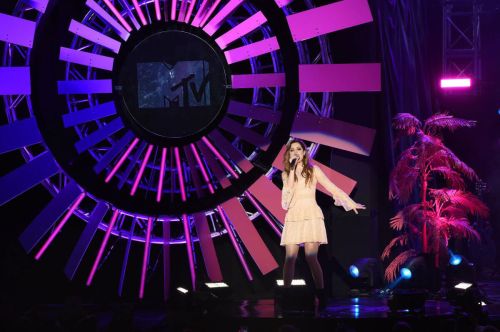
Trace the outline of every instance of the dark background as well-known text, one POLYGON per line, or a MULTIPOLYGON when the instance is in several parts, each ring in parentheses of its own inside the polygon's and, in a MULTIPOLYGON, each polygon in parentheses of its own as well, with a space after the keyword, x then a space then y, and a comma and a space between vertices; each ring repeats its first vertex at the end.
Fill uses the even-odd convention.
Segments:
MULTIPOLYGON (((382 62, 383 74, 383 93, 339 93, 334 98, 334 118, 378 129, 371 157, 363 157, 323 147, 319 149, 316 159, 357 180, 358 185, 352 197, 369 208, 358 215, 347 213, 332 205, 332 199, 319 193, 317 199, 325 214, 329 245, 321 247, 319 256, 324 269, 326 283, 331 295, 342 296, 347 295, 346 270, 355 259, 362 257, 379 257, 386 243, 394 236, 387 226, 398 207, 388 200, 387 188, 388 176, 394 160, 389 120, 398 112, 411 112, 423 119, 433 112, 445 110, 456 116, 479 121, 476 128, 460 130, 447 136, 445 142, 460 158, 475 170, 488 186, 484 199, 491 209, 491 231, 481 245, 462 245, 460 250, 470 257, 481 257, 480 253, 487 249, 488 254, 476 262, 481 268, 496 271, 500 209, 497 197, 500 192, 500 113, 500 66, 498 62, 500 51, 500 11, 481 15, 482 68, 483 77, 478 95, 444 95, 436 88, 441 72, 441 5, 439 1, 392 1, 374 0, 370 2, 375 22, 329 35, 334 63, 382 62), (413 69, 414 77, 419 77, 418 84, 410 79, 399 79, 396 90, 390 82, 395 80, 389 69, 395 60, 387 57, 387 50, 395 50, 407 47, 396 35, 398 29, 403 31, 420 30, 418 37, 408 32, 408 43, 414 47, 407 52, 408 62, 397 63, 400 71, 413 72, 409 65, 412 55, 420 58, 419 66, 413 69), (413 13, 413 19, 388 20, 395 13, 413 13), (389 30, 394 38, 390 41, 380 32, 389 30), (395 98, 402 99, 404 103, 393 103, 395 98)), ((19 235, 51 198, 43 187, 38 186, 1 207, 2 239, 0 246, 0 302, 6 308, 42 303, 63 303, 73 294, 90 303, 110 303, 116 301, 137 301, 142 257, 142 246, 134 246, 130 256, 123 297, 119 299, 117 295, 119 277, 125 244, 124 240, 111 239, 108 246, 114 244, 114 248, 102 268, 98 271, 91 287, 85 287, 85 280, 103 235, 98 231, 73 281, 68 281, 63 272, 64 265, 85 224, 76 218, 71 219, 39 262, 23 251, 18 241, 19 235)), ((281 267, 265 276, 261 276, 253 261, 247 259, 255 278, 254 282, 248 282, 228 239, 224 237, 215 239, 216 248, 226 281, 233 287, 238 297, 245 298, 272 297, 275 279, 281 278, 281 267)), ((161 303, 163 292, 160 248, 153 247, 150 260, 152 264, 159 258, 156 269, 148 272, 150 277, 146 286, 144 303, 161 303)), ((188 264, 184 246, 172 248, 172 289, 180 285, 189 286, 188 264)), ((260 217, 254 223, 278 262, 282 263, 284 251, 279 245, 279 239, 260 217)), ((5 175, 24 162, 18 152, 2 154, 0 176, 5 175)), ((309 271, 301 253, 297 268, 297 277, 304 277, 311 283, 309 271)), ((10 13, 12 5, 3 0, 1 12, 10 13)), ((1 114, 2 123, 6 123, 5 115, 1 114)))

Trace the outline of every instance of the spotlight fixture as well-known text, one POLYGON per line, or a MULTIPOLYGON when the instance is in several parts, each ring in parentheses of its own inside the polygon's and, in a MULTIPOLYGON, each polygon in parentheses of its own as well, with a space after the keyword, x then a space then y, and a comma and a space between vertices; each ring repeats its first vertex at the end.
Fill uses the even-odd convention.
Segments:
POLYGON ((358 296, 369 295, 371 291, 375 289, 380 287, 382 283, 382 269, 379 260, 375 258, 371 258, 365 257, 357 260, 351 265, 349 267, 349 273, 352 278, 350 282, 351 282, 351 296, 358 296))

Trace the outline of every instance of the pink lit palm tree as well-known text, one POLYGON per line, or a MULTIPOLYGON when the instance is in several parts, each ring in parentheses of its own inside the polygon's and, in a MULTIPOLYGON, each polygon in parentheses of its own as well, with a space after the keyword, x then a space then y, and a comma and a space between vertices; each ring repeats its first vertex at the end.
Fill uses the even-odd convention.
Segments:
POLYGON ((390 175, 389 193, 390 199, 397 199, 402 204, 407 204, 415 188, 419 189, 419 202, 405 207, 392 218, 390 222, 391 228, 402 233, 388 244, 382 253, 382 259, 387 259, 396 246, 410 248, 399 253, 386 268, 385 276, 387 280, 394 280, 399 269, 408 259, 418 254, 418 245, 420 241, 423 253, 431 253, 435 255, 435 264, 438 265, 439 257, 447 254, 448 242, 450 238, 474 238, 479 240, 479 236, 469 223, 469 216, 474 215, 486 217, 488 213, 487 207, 474 195, 465 191, 465 179, 473 181, 478 180, 476 173, 464 163, 449 149, 442 143, 441 132, 444 128, 451 131, 464 127, 471 127, 475 125, 475 121, 459 119, 447 114, 436 114, 428 118, 423 124, 413 115, 406 113, 400 113, 395 117, 393 125, 397 132, 398 138, 404 135, 415 137, 415 142, 407 149, 403 151, 397 164, 390 175), (433 189, 429 188, 429 183, 440 183, 444 183, 445 188, 433 189))

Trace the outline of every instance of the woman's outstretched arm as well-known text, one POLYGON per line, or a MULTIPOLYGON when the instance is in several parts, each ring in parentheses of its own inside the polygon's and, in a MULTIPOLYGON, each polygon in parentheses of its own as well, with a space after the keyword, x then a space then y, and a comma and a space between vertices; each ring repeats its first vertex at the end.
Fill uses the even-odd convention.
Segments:
POLYGON ((319 183, 328 191, 329 191, 332 196, 334 200, 334 204, 337 206, 341 206, 347 211, 353 210, 357 214, 357 209, 365 209, 364 205, 357 203, 350 198, 348 194, 347 194, 328 179, 328 178, 320 168, 316 165, 314 165, 314 175, 319 183))

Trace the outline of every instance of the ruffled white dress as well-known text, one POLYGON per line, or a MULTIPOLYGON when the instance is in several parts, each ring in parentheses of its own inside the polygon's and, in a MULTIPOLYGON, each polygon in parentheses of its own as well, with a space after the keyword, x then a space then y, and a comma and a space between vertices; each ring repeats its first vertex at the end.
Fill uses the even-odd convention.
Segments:
POLYGON ((300 244, 308 242, 318 242, 322 244, 328 243, 324 221, 324 216, 321 209, 318 205, 315 198, 316 186, 318 182, 333 196, 335 206, 341 206, 347 211, 351 210, 356 207, 356 203, 343 191, 330 181, 319 167, 315 165, 313 167, 313 179, 306 185, 304 176, 298 176, 298 181, 294 183, 293 188, 287 188, 288 181, 286 172, 282 172, 282 177, 284 185, 282 192, 282 205, 283 209, 287 210, 280 245, 284 246, 288 244, 300 244))

